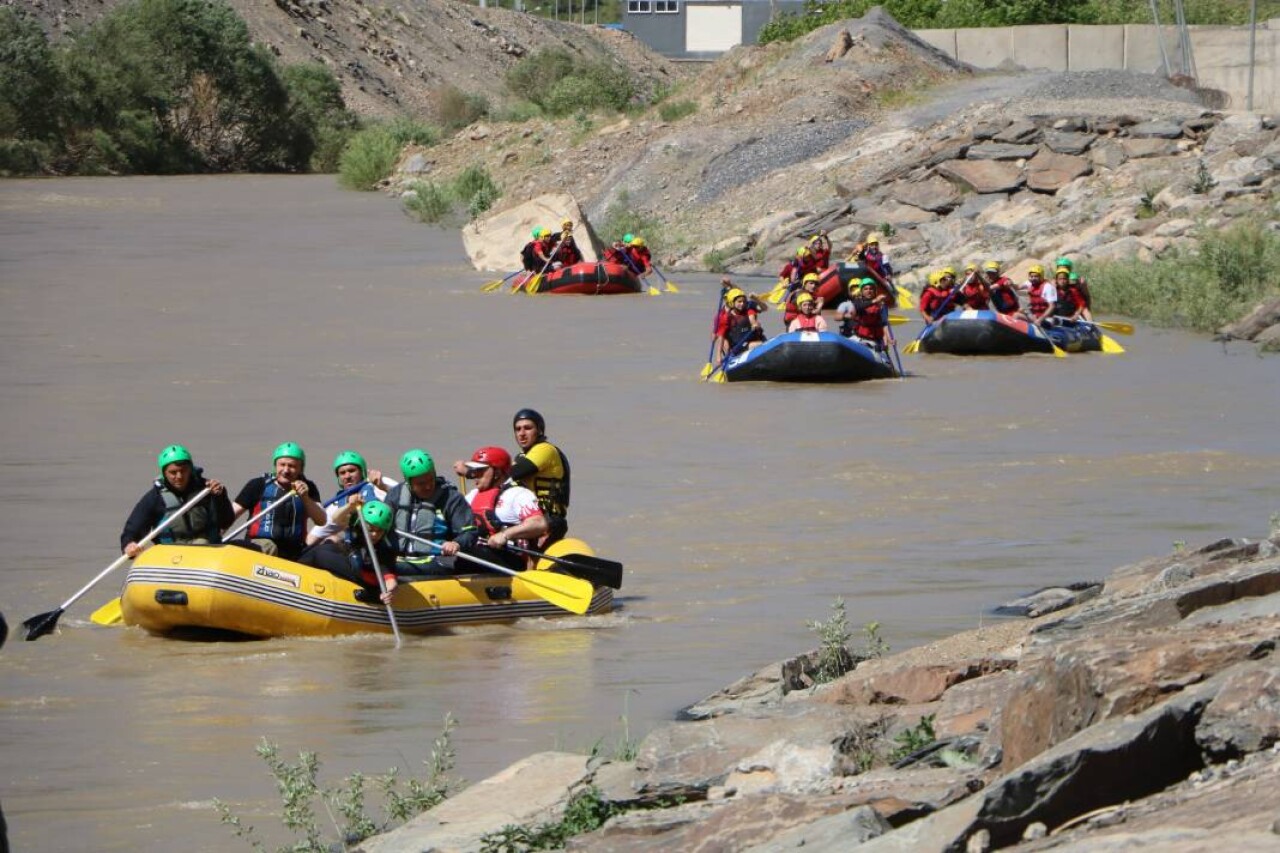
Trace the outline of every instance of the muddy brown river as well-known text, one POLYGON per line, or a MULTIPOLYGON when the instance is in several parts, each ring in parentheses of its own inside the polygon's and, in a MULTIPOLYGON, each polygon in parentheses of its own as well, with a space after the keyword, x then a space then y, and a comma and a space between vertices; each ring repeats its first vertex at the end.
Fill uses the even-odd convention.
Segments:
POLYGON ((716 291, 709 276, 676 276, 682 293, 657 297, 584 298, 482 294, 456 234, 411 223, 383 196, 339 191, 331 179, 245 176, 0 182, 0 351, 4 428, 0 435, 0 604, 12 625, 60 603, 115 557, 123 518, 154 477, 154 454, 172 441, 189 445, 206 472, 236 487, 269 467, 271 448, 287 439, 303 444, 326 497, 335 490, 327 461, 349 446, 390 471, 405 448, 421 446, 448 462, 485 443, 512 447, 510 415, 523 405, 539 408, 574 465, 572 530, 628 567, 617 614, 412 636, 397 653, 386 636, 196 644, 92 625, 88 615, 118 589, 123 570, 63 615, 59 633, 28 644, 15 634, 0 655, 0 794, 15 851, 208 851, 247 848, 219 823, 211 801, 226 800, 274 844, 278 796, 253 747, 266 737, 288 754, 317 750, 327 781, 356 770, 419 769, 446 713, 455 715, 459 775, 474 781, 531 752, 635 739, 713 689, 814 642, 805 620, 823 619, 842 595, 854 626, 875 620, 896 650, 984 623, 996 603, 1048 584, 1098 578, 1122 563, 1221 535, 1261 534, 1280 505, 1280 361, 1183 333, 1139 329, 1122 357, 907 358, 915 377, 853 386, 709 385, 698 382, 716 291))

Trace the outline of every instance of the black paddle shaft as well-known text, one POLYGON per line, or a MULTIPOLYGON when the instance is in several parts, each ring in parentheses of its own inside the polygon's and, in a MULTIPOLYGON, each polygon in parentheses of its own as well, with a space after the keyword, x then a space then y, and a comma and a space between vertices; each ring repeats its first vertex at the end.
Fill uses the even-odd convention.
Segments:
POLYGON ((589 581, 598 586, 607 586, 614 589, 619 589, 622 582, 623 565, 619 562, 581 554, 569 554, 562 558, 507 543, 506 547, 516 552, 539 558, 544 558, 567 569, 567 573, 589 581))

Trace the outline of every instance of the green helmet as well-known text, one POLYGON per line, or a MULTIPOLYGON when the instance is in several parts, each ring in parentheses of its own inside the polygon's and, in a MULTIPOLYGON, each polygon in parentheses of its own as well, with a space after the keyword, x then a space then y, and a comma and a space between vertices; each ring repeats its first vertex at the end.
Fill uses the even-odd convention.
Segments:
POLYGON ((363 504, 361 515, 366 524, 388 532, 391 528, 393 523, 393 511, 387 503, 379 500, 372 500, 363 504))
POLYGON ((430 454, 421 449, 413 449, 406 452, 401 458, 400 465, 402 475, 408 479, 425 475, 433 474, 435 470, 433 460, 430 454))
POLYGON ((872 285, 876 285, 876 280, 869 278, 862 278, 859 282, 859 286, 872 285))
POLYGON ((531 237, 536 240, 542 236, 541 234, 542 228, 540 227, 534 227, 531 232, 531 237))
POLYGON ((358 453, 352 450, 341 451, 335 458, 333 465, 336 474, 337 469, 345 465, 355 465, 360 469, 362 478, 367 475, 367 464, 365 459, 358 453))
POLYGON ((1069 282, 1077 282, 1081 279, 1078 274, 1074 272, 1071 272, 1068 277, 1069 282))
POLYGON ((622 242, 626 244, 630 244, 634 239, 634 235, 631 233, 627 233, 623 235, 622 242))
POLYGON ((301 447, 295 442, 285 442, 277 446, 273 454, 273 463, 281 458, 294 458, 304 465, 306 461, 305 453, 301 447))
POLYGON ((183 446, 174 444, 166 447, 158 454, 158 465, 161 472, 170 464, 186 462, 187 463, 193 463, 193 458, 189 450, 183 446))
POLYGON ((1073 267, 1073 262, 1067 257, 1063 256, 1056 259, 1054 263, 1054 267, 1066 267, 1069 269, 1073 267))

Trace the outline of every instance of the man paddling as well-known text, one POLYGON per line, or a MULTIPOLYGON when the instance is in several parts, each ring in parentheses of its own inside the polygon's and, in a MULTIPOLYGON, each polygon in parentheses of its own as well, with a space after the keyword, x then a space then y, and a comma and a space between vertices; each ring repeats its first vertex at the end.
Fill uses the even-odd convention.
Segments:
POLYGON ((401 456, 400 468, 405 480, 387 493, 386 502, 394 511, 394 528, 421 538, 442 543, 442 548, 437 549, 406 538, 397 537, 398 553, 396 568, 398 572, 441 576, 455 574, 455 558, 460 550, 473 550, 479 537, 474 516, 467 502, 455 487, 437 474, 432 456, 424 449, 411 449, 401 456))
POLYGON ((174 444, 166 447, 159 453, 157 462, 161 476, 137 503, 126 521, 121 534, 121 550, 130 558, 136 558, 145 548, 136 544, 195 495, 208 486, 210 494, 167 529, 155 541, 164 544, 221 544, 221 533, 233 520, 234 512, 224 485, 215 479, 205 479, 202 469, 194 466, 193 457, 186 447, 174 444))
POLYGON ((304 551, 308 520, 317 525, 326 524, 326 514, 319 502, 320 492, 316 484, 305 477, 305 452, 296 442, 286 442, 278 445, 273 454, 273 470, 247 482, 232 503, 235 517, 247 512, 253 517, 292 490, 294 495, 253 523, 248 530, 248 541, 265 553, 294 560, 304 551))
POLYGON ((512 461, 508 453, 500 447, 489 446, 478 448, 464 465, 468 478, 476 479, 476 486, 464 496, 476 517, 477 524, 487 539, 487 547, 482 546, 478 556, 501 563, 514 570, 526 569, 526 559, 505 548, 508 542, 523 548, 533 548, 551 529, 534 492, 509 480, 512 461))
POLYGON ((567 516, 570 500, 571 475, 569 461, 561 449, 547 439, 545 420, 539 412, 530 408, 523 408, 515 413, 513 420, 514 437, 520 452, 516 457, 509 473, 510 479, 534 492, 547 519, 548 532, 543 542, 544 547, 564 537, 567 532, 567 516))

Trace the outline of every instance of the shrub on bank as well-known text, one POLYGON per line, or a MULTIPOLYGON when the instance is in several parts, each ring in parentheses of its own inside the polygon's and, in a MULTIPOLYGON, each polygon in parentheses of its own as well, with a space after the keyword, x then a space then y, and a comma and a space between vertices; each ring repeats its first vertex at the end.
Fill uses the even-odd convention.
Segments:
POLYGON ((1197 246, 1175 250, 1170 256, 1151 262, 1129 260, 1088 264, 1083 268, 1090 285, 1095 311, 1142 318, 1158 325, 1184 327, 1202 331, 1212 331, 1241 316, 1264 298, 1280 293, 1280 282, 1274 273, 1280 266, 1280 235, 1260 222, 1242 222, 1224 231, 1204 233, 1197 246))
POLYGON ((436 128, 406 116, 401 116, 390 121, 366 127, 353 135, 342 152, 338 163, 339 183, 348 188, 358 190, 372 190, 383 180, 392 174, 403 148, 410 144, 429 146, 438 142, 440 135, 436 128))
POLYGON ((471 165, 446 185, 425 181, 417 181, 410 185, 404 199, 405 209, 421 222, 432 224, 442 222, 458 209, 465 209, 469 218, 474 218, 490 208, 502 193, 485 168, 471 165))
POLYGON ((507 88, 518 98, 536 105, 548 115, 561 116, 581 110, 608 109, 619 111, 625 109, 637 91, 630 74, 626 69, 604 62, 590 61, 575 57, 558 47, 538 51, 521 60, 506 73, 507 88))
POLYGON ((310 168, 318 150, 331 161, 343 133, 356 125, 343 105, 336 81, 324 66, 282 70, 270 52, 250 40, 247 25, 224 0, 128 0, 73 37, 51 46, 33 16, 10 7, 0 7, 0 130, 6 169, 66 173, 174 173, 212 171, 301 171, 310 168))
POLYGON ((663 243, 663 232, 660 220, 634 207, 627 191, 622 190, 614 202, 607 207, 604 217, 596 231, 606 243, 611 243, 628 233, 643 237, 650 246, 663 243))

